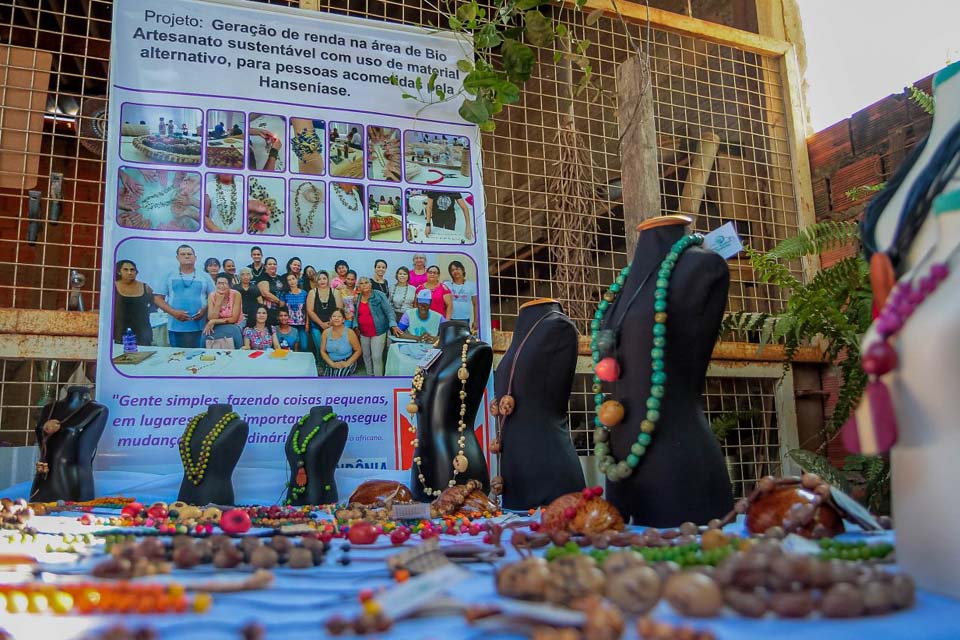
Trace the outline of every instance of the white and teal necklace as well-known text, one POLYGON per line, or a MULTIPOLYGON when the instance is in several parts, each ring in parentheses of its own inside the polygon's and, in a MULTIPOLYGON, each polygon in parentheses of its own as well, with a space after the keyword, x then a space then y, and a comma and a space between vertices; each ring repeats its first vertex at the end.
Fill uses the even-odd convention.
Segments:
MULTIPOLYGON (((595 406, 594 452, 601 472, 611 481, 621 481, 630 476, 639 464, 651 442, 653 433, 660 418, 660 406, 666 390, 665 356, 667 344, 666 331, 669 286, 673 271, 681 255, 689 248, 703 244, 704 238, 699 234, 684 236, 674 243, 658 268, 654 298, 653 346, 651 350, 652 368, 649 393, 645 403, 646 415, 641 424, 641 431, 626 457, 619 461, 612 455, 609 439, 611 429, 623 421, 625 410, 622 404, 603 392, 603 382, 616 382, 620 376, 620 367, 616 358, 619 325, 612 329, 601 329, 605 315, 622 290, 632 265, 625 266, 604 295, 591 322, 591 349, 594 368, 593 387, 595 406)), ((620 315, 620 322, 624 319, 627 311, 653 272, 644 279, 620 315)))

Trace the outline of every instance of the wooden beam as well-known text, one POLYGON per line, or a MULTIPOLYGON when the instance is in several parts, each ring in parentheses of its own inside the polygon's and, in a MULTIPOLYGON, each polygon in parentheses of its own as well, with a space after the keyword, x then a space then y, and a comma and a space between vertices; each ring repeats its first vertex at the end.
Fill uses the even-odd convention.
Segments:
POLYGON ((694 218, 694 227, 701 206, 708 182, 713 171, 713 167, 720 145, 720 137, 711 130, 702 132, 698 151, 691 155, 690 166, 680 199, 679 211, 694 218))
POLYGON ((628 256, 632 256, 636 246, 636 225, 646 218, 659 216, 661 196, 657 154, 657 135, 650 69, 640 57, 633 56, 620 65, 617 71, 618 87, 618 114, 621 148, 621 174, 623 213, 628 256))

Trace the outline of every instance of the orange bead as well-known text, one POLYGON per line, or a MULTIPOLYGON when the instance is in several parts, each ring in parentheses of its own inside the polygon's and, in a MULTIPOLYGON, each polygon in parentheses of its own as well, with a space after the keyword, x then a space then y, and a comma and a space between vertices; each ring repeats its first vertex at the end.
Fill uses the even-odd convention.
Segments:
POLYGON ((598 412, 598 416, 600 421, 604 426, 611 427, 618 425, 622 422, 625 412, 623 405, 619 402, 614 400, 607 400, 600 405, 598 412))

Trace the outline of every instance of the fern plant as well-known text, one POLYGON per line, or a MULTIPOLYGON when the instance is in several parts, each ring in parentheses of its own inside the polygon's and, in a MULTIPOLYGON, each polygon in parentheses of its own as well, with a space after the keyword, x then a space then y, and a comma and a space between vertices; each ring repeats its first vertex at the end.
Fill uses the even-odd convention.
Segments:
POLYGON ((822 270, 807 284, 791 273, 787 263, 805 256, 816 255, 830 249, 851 245, 858 241, 858 229, 855 223, 826 221, 807 227, 796 236, 782 241, 767 253, 746 249, 757 281, 777 286, 789 294, 782 313, 774 314, 739 312, 726 315, 721 331, 738 335, 759 333, 760 348, 771 342, 784 344, 786 353, 786 366, 790 365, 799 347, 818 338, 822 339, 826 358, 838 366, 840 381, 837 402, 827 426, 827 437, 834 435, 858 402, 868 380, 860 365, 860 338, 870 325, 872 296, 870 288, 868 265, 858 254, 845 258, 822 270))

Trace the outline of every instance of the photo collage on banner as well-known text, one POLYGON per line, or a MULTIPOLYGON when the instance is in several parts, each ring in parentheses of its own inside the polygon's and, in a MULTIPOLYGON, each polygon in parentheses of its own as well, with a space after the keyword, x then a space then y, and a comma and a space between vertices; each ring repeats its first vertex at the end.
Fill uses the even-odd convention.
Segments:
POLYGON ((298 10, 235 6, 227 17, 215 3, 181 0, 137 2, 117 0, 114 22, 113 59, 136 59, 136 65, 113 65, 103 267, 104 314, 101 330, 98 396, 112 411, 101 457, 113 468, 176 464, 176 442, 190 418, 214 402, 230 403, 250 424, 251 436, 241 464, 270 463, 290 426, 313 405, 331 405, 352 427, 345 458, 392 469, 403 460, 396 447, 409 423, 397 408, 419 363, 434 345, 442 321, 466 321, 482 340, 490 341, 489 296, 478 130, 461 119, 453 102, 430 106, 404 99, 389 78, 395 72, 403 85, 435 72, 450 94, 459 87, 462 46, 452 35, 298 10), (164 46, 148 42, 158 30, 170 35, 164 46), (275 34, 269 46, 260 45, 257 34, 275 34))

